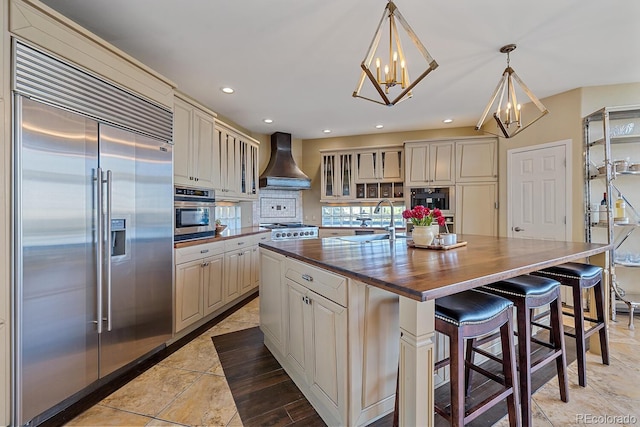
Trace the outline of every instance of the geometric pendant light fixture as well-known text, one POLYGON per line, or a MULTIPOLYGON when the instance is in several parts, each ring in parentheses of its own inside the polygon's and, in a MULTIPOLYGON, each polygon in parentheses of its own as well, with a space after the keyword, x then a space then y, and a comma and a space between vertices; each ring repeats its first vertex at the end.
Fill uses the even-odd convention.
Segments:
MULTIPOLYGON (((412 97, 412 90, 425 76, 438 67, 437 62, 432 57, 397 8, 393 1, 389 1, 386 6, 369 48, 361 65, 362 72, 356 89, 351 96, 361 98, 384 105, 392 106, 399 102, 412 97), (410 76, 409 67, 396 22, 399 22, 415 48, 424 58, 426 62, 426 67, 412 83, 410 76), (361 94, 362 86, 367 79, 372 83, 381 100, 371 98, 361 94), (388 40, 384 39, 383 47, 378 48, 383 34, 388 35, 388 40)), ((417 64, 411 64, 413 69, 418 69, 417 64)))
POLYGON ((491 98, 475 128, 480 131, 490 110, 497 103, 493 116, 501 133, 499 134, 484 130, 486 132, 498 136, 502 136, 506 138, 510 138, 516 135, 534 123, 549 112, 535 95, 526 86, 510 66, 510 53, 517 48, 515 44, 509 44, 500 48, 500 53, 507 53, 507 65, 497 86, 491 98), (518 92, 521 100, 526 96, 525 102, 532 102, 538 110, 538 115, 526 124, 523 115, 521 108, 522 104, 518 100, 518 92))

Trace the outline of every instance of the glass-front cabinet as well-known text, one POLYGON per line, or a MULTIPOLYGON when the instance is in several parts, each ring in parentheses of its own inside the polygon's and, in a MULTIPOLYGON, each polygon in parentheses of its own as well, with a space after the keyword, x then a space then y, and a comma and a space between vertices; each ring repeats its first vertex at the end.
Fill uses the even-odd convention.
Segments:
POLYGON ((322 167, 321 184, 322 188, 321 201, 334 202, 340 200, 349 200, 354 198, 353 160, 353 153, 349 152, 342 153, 322 153, 322 167))
POLYGON ((322 159, 321 168, 321 202, 346 202, 350 201, 363 202, 376 202, 381 199, 390 199, 396 201, 404 201, 403 162, 404 151, 402 146, 395 146, 391 147, 371 148, 355 148, 348 150, 321 150, 322 159))
POLYGON ((640 225, 640 216, 637 209, 640 208, 640 105, 619 107, 606 107, 583 118, 585 158, 585 235, 588 242, 603 243, 613 242, 613 247, 607 264, 611 280, 611 301, 612 319, 615 320, 617 310, 625 310, 630 313, 629 327, 633 329, 633 312, 640 304, 640 233, 637 229, 640 225))

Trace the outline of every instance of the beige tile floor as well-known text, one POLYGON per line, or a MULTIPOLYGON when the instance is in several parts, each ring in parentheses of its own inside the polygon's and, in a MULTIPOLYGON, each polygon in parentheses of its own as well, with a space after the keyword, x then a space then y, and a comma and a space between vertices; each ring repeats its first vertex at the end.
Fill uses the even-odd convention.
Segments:
MULTIPOLYGON (((259 305, 257 297, 244 307, 204 333, 153 367, 71 421, 68 426, 242 426, 236 407, 211 340, 212 336, 257 326, 259 322, 259 305)), ((586 388, 578 387, 575 361, 569 368, 570 402, 564 403, 559 400, 557 380, 552 380, 534 394, 534 426, 553 426, 560 427, 589 424, 603 426, 640 425, 640 333, 628 330, 626 317, 619 314, 619 321, 610 325, 611 366, 603 366, 598 355, 588 354, 587 376, 588 384, 586 388)), ((499 422, 497 426, 509 426, 506 418, 499 422)))

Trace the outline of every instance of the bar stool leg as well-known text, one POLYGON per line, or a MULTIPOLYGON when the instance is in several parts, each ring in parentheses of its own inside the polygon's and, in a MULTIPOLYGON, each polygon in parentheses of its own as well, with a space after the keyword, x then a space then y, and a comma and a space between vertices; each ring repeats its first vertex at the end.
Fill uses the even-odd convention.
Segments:
MULTIPOLYGON (((605 315, 606 311, 604 305, 604 290, 602 285, 602 281, 594 286, 594 292, 597 316, 598 322, 606 322, 605 315)), ((600 345, 601 349, 602 363, 609 366, 609 349, 607 335, 605 326, 599 330, 600 345)), ((633 314, 631 312, 631 317, 633 314)))
POLYGON ((586 388, 586 344, 584 334, 584 310, 582 298, 582 288, 579 286, 572 286, 573 292, 574 317, 575 321, 576 350, 577 354, 578 374, 579 385, 586 388))
POLYGON ((531 313, 522 299, 521 301, 516 303, 517 317, 517 329, 519 378, 522 422, 523 426, 532 426, 531 401, 531 313))
POLYGON ((562 353, 561 358, 556 358, 557 373, 560 391, 561 400, 564 402, 569 402, 568 393, 568 377, 566 369, 566 357, 563 326, 562 321, 562 308, 560 300, 560 294, 550 305, 551 317, 551 337, 552 343, 555 349, 561 349, 562 353))
POLYGON ((471 389, 472 373, 472 369, 469 368, 469 364, 474 364, 474 353, 473 349, 475 345, 476 340, 472 338, 472 339, 467 340, 465 361, 465 396, 469 396, 471 389))
POLYGON ((450 379, 451 401, 451 423, 452 427, 459 427, 464 426, 465 410, 465 393, 466 389, 460 382, 464 377, 465 362, 464 357, 464 340, 458 328, 450 338, 450 379))
POLYGON ((509 321, 500 327, 503 367, 503 371, 505 378, 505 387, 512 387, 513 393, 507 399, 508 414, 510 427, 518 427, 521 425, 518 412, 518 408, 520 404, 520 398, 517 386, 515 388, 515 379, 514 377, 517 373, 515 350, 513 339, 514 333, 512 319, 513 315, 510 311, 509 316, 509 321))

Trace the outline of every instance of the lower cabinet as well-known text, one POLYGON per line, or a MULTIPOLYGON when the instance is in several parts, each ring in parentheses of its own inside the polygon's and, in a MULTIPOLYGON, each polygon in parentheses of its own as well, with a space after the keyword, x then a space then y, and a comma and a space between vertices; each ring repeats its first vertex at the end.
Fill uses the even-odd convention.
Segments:
POLYGON ((183 248, 176 249, 174 330, 178 332, 202 319, 214 314, 236 299, 241 297, 258 287, 260 281, 259 266, 259 251, 257 243, 265 237, 261 234, 257 236, 238 237, 234 239, 183 248))
POLYGON ((320 401, 336 420, 343 419, 346 408, 346 397, 347 329, 347 309, 294 282, 287 280, 286 282, 289 308, 287 358, 305 381, 316 401, 320 401))
POLYGON ((455 221, 456 227, 456 232, 460 234, 472 234, 492 236, 498 236, 498 186, 497 182, 480 182, 476 183, 456 184, 456 217, 455 221))
POLYGON ((387 342, 399 342, 398 296, 282 255, 263 248, 260 255, 261 265, 260 300, 261 328, 265 335, 265 344, 328 425, 364 425, 393 411, 394 407, 399 347, 388 348, 387 342))

